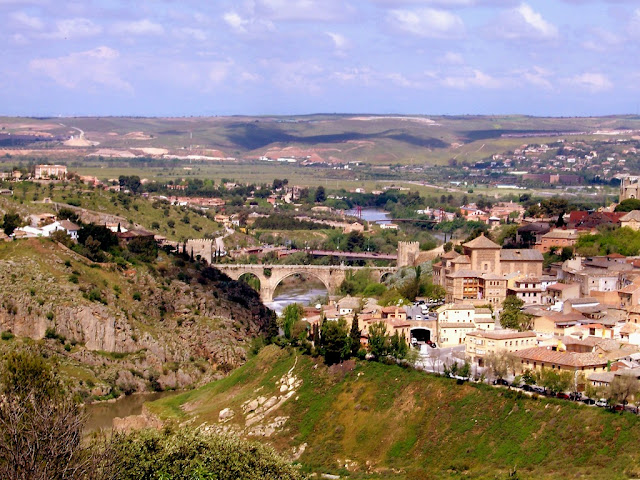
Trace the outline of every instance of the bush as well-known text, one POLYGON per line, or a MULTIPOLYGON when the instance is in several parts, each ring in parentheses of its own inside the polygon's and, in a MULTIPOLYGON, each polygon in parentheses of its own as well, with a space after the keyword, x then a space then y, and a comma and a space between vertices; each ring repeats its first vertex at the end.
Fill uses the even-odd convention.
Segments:
POLYGON ((10 331, 3 331, 0 335, 0 339, 4 340, 2 341, 7 341, 12 339, 15 337, 13 333, 10 331))
POLYGON ((137 301, 141 301, 141 296, 140 292, 134 292, 132 296, 133 300, 137 301))
POLYGON ((305 478, 298 469, 284 461, 271 448, 258 443, 248 442, 232 436, 207 433, 201 430, 185 427, 178 429, 166 428, 161 431, 149 430, 133 433, 116 439, 114 449, 116 480, 129 480, 145 478, 243 480, 267 480, 271 479, 294 480, 305 478))

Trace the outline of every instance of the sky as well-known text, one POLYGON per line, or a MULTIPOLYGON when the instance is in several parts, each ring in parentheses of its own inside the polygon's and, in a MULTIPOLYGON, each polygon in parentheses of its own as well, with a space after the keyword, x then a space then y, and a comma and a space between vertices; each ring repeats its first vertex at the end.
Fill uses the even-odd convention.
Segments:
POLYGON ((451 114, 525 114, 543 116, 577 116, 640 113, 640 2, 633 0, 282 0, 0 0, 0 115, 40 116, 107 115, 176 116, 307 114, 312 113, 451 114))

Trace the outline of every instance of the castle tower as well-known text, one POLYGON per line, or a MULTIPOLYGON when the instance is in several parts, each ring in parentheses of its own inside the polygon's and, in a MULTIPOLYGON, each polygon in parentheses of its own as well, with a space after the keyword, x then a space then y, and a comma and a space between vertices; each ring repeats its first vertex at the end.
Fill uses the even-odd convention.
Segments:
POLYGON ((627 175, 622 177, 620 187, 619 202, 628 199, 636 199, 640 198, 640 177, 627 175))
POLYGON ((398 242, 398 248, 397 267, 400 268, 409 266, 413 267, 414 266, 419 253, 419 242, 398 242))

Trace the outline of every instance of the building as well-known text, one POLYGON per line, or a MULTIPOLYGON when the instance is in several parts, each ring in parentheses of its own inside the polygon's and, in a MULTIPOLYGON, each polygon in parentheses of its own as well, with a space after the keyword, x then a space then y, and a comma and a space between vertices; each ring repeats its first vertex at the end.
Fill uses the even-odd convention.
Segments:
POLYGON ((578 237, 577 231, 574 229, 554 229, 541 236, 539 242, 535 244, 534 248, 540 252, 544 253, 561 248, 568 247, 572 247, 577 243, 578 237))
POLYGON ((40 165, 36 165, 35 170, 35 179, 65 179, 67 175, 67 167, 63 165, 54 165, 42 164, 40 165))
POLYGON ((513 285, 510 285, 507 289, 507 296, 513 295, 523 301, 525 306, 534 305, 541 305, 547 302, 546 300, 541 280, 535 277, 523 277, 512 281, 513 285))
POLYGON ((626 227, 630 228, 635 231, 640 230, 640 210, 634 210, 629 212, 620 219, 621 227, 626 227))
POLYGON ((441 261, 433 265, 433 278, 435 283, 444 287, 446 292, 445 301, 449 303, 462 302, 479 302, 497 305, 503 302, 507 295, 508 279, 516 277, 541 277, 542 273, 543 257, 541 253, 535 250, 525 249, 504 249, 483 235, 463 244, 463 254, 449 252, 442 256, 441 261))
POLYGON ((628 175, 621 178, 620 190, 619 195, 619 202, 628 199, 636 199, 640 198, 640 177, 636 176, 630 176, 628 175))
POLYGON ((537 343, 536 333, 531 331, 519 332, 515 330, 495 330, 491 331, 477 330, 467 333, 465 343, 465 353, 467 358, 473 363, 477 363, 480 368, 484 366, 486 357, 490 355, 502 352, 513 352, 524 349, 535 347, 537 343))
POLYGON ((495 329, 495 321, 489 308, 475 307, 474 305, 463 303, 444 305, 437 310, 438 314, 436 327, 437 333, 437 339, 439 347, 445 347, 465 344, 464 343, 467 334, 480 328, 487 331, 495 329))

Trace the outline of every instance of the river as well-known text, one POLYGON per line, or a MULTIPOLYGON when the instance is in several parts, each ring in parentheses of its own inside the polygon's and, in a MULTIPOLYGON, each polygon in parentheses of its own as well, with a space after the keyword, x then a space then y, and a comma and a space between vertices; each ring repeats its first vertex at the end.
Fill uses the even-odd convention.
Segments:
POLYGON ((320 282, 309 280, 310 281, 292 284, 286 284, 279 286, 275 293, 273 302, 268 302, 264 304, 280 315, 286 306, 292 303, 299 303, 304 305, 308 305, 312 301, 320 297, 326 297, 327 291, 320 282))
MULTIPOLYGON (((366 221, 375 223, 380 224, 386 224, 391 223, 390 213, 383 210, 376 209, 372 208, 363 208, 361 218, 366 221)), ((346 216, 347 215, 358 217, 358 213, 356 209, 352 209, 345 212, 346 216)))
POLYGON ((89 433, 101 429, 108 429, 112 428, 112 422, 115 417, 124 417, 132 415, 140 415, 142 411, 142 407, 144 403, 154 401, 167 396, 175 395, 181 392, 169 391, 161 392, 139 393, 121 397, 114 401, 106 402, 98 402, 85 406, 88 417, 85 427, 85 433, 89 433))

